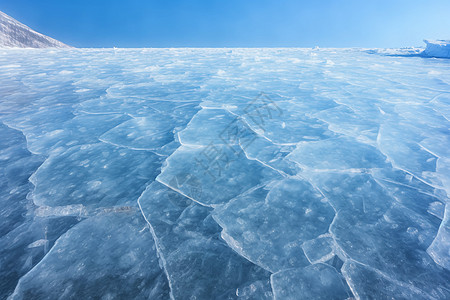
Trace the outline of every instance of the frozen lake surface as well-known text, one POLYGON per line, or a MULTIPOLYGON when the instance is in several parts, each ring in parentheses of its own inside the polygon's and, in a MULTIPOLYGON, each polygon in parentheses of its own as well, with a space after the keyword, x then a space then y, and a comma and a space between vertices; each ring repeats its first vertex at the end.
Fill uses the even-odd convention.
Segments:
POLYGON ((179 49, 29 50, 0 50, 0 298, 23 299, 363 299, 450 299, 450 60, 413 56, 388 56, 388 52, 351 49, 179 49))

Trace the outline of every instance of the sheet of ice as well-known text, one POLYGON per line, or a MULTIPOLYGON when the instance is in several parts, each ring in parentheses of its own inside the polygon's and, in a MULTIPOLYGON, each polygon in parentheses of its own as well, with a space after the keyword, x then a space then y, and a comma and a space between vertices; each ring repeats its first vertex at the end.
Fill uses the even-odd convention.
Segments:
POLYGON ((449 299, 450 290, 448 210, 450 189, 450 72, 448 60, 426 58, 411 52, 404 56, 357 49, 77 49, 69 50, 0 50, 0 201, 2 205, 0 227, 0 299, 6 298, 15 291, 14 298, 107 297, 167 299, 211 299, 386 298, 449 299))
POLYGON ((56 239, 76 223, 77 219, 73 217, 36 218, 30 209, 32 202, 27 196, 32 186, 27 180, 45 159, 40 156, 31 154, 26 147, 26 140, 22 133, 0 124, 0 203, 2 208, 0 222, 0 272, 0 294, 2 298, 13 292, 18 280, 35 266, 44 256, 53 245, 56 239))
POLYGON ((450 270, 450 210, 448 204, 447 205, 445 211, 444 219, 443 219, 438 232, 435 238, 430 246, 427 251, 434 260, 437 263, 448 270, 450 270))
POLYGON ((169 291, 167 281, 158 263, 154 242, 140 214, 135 211, 131 213, 113 214, 106 214, 88 219, 80 223, 61 236, 50 251, 35 268, 20 279, 11 299, 52 298, 65 298, 69 299, 90 298, 100 298, 167 299, 169 291))
POLYGON ((438 297, 433 297, 424 293, 410 284, 399 282, 392 278, 390 278, 377 270, 358 263, 354 261, 350 260, 344 264, 342 272, 346 278, 355 296, 360 299, 366 299, 371 298, 374 294, 381 298, 388 298, 395 294, 400 299, 421 299, 440 298, 438 297))
POLYGON ((59 206, 77 204, 81 204, 85 206, 103 207, 123 205, 134 203, 147 183, 153 180, 156 176, 160 161, 159 156, 149 152, 141 151, 135 151, 124 148, 120 148, 101 143, 73 147, 63 152, 52 153, 32 176, 30 180, 35 186, 33 193, 34 204, 41 206, 59 206))
POLYGON ((315 264, 299 269, 290 269, 273 274, 271 278, 272 286, 274 290, 274 299, 288 299, 292 300, 299 299, 346 299, 350 297, 351 293, 341 274, 338 273, 335 268, 328 265, 319 263, 320 264, 315 264))
POLYGON ((286 179, 282 181, 271 183, 269 187, 261 188, 247 194, 238 196, 227 204, 215 210, 214 215, 215 219, 223 229, 222 236, 231 248, 251 261, 272 272, 277 272, 281 270, 309 265, 302 249, 303 242, 313 239, 327 232, 335 214, 332 208, 318 191, 313 188, 308 182, 296 179, 286 179))
POLYGON ((328 170, 341 170, 360 169, 381 168, 387 166, 386 157, 375 148, 371 146, 359 142, 352 138, 344 137, 340 137, 335 139, 328 139, 315 142, 303 142, 298 144, 296 149, 287 157, 304 168, 328 170))
POLYGON ((334 247, 335 249, 334 241, 331 236, 326 235, 320 236, 314 239, 307 241, 302 244, 302 248, 309 262, 313 264, 316 263, 326 262, 334 257, 335 252, 334 247))
POLYGON ((179 147, 165 162, 160 175, 158 175, 157 180, 162 183, 194 201, 206 206, 216 206, 227 202, 236 196, 258 185, 261 185, 275 178, 281 177, 278 172, 255 161, 248 160, 242 150, 239 146, 220 145, 208 144, 210 145, 201 147, 183 146, 179 147), (188 176, 188 180, 179 181, 178 178, 183 178, 188 176))
POLYGON ((175 121, 169 116, 163 116, 155 114, 148 117, 138 117, 123 123, 103 134, 100 138, 101 141, 115 145, 130 148, 137 150, 156 150, 171 142, 173 139, 173 132, 170 131, 171 123, 175 121))
POLYGON ((327 129, 327 124, 316 119, 307 116, 300 105, 297 108, 296 101, 274 101, 266 95, 263 94, 248 103, 241 113, 242 118, 251 129, 273 143, 279 145, 290 145, 295 144, 301 141, 318 140, 329 138, 334 136, 334 132, 327 129))
POLYGON ((211 217, 211 209, 199 205, 195 203, 158 182, 153 182, 139 198, 139 204, 145 218, 150 225, 164 269, 168 277, 172 297, 176 299, 184 299, 188 293, 191 298, 204 299, 227 299, 236 295, 243 299, 270 299, 272 295, 269 283, 269 273, 248 261, 234 252, 220 238, 220 228, 211 217), (254 284, 255 288, 248 288, 254 284))
POLYGON ((430 241, 430 237, 436 236, 438 228, 421 216, 398 204, 394 204, 378 219, 372 218, 368 219, 364 216, 359 216, 349 212, 339 212, 330 229, 338 245, 348 257, 373 268, 398 282, 411 284, 422 292, 438 298, 444 299, 448 293, 447 285, 450 277, 448 271, 437 265, 426 251, 430 241), (395 240, 395 246, 391 245, 395 240))

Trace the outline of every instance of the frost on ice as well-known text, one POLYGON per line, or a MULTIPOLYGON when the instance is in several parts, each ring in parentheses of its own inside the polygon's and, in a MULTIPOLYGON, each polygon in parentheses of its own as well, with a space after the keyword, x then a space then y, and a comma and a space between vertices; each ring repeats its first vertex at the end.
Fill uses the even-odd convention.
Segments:
MULTIPOLYGON (((0 207, 0 293, 2 299, 58 298, 151 299, 380 299, 450 299, 450 203, 450 72, 448 60, 409 56, 385 56, 357 50, 297 49, 171 49, 115 50, 0 50, 0 207)), ((446 47, 442 42, 430 44, 426 51, 429 56, 440 57, 446 47)))

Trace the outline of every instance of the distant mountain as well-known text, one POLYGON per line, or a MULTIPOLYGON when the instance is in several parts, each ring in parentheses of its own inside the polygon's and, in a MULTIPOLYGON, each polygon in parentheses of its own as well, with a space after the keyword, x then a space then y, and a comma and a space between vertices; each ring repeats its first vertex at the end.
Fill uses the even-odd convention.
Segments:
POLYGON ((0 11, 0 48, 8 48, 12 47, 17 48, 70 48, 70 46, 44 35, 37 32, 4 13, 0 11))

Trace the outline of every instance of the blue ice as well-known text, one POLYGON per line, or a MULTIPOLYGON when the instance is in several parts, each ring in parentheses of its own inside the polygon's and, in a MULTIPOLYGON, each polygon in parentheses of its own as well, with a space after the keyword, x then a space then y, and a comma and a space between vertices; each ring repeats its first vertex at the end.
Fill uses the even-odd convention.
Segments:
POLYGON ((395 55, 387 50, 329 49, 136 49, 0 50, 0 285, 0 299, 62 298, 147 299, 450 299, 450 61, 442 57, 445 42, 435 42, 421 55, 395 55))

